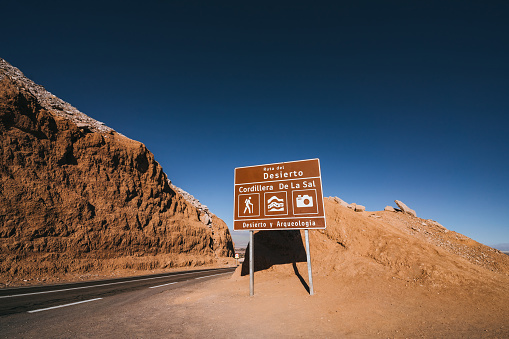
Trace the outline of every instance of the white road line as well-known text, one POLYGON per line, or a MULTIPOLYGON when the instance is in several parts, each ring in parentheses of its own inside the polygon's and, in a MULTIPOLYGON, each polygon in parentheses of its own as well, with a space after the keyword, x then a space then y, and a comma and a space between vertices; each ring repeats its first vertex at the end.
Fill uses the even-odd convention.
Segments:
POLYGON ((228 273, 231 273, 229 272, 224 272, 226 273, 222 273, 206 276, 194 278, 195 279, 201 279, 214 276, 220 275, 228 273))
POLYGON ((171 283, 164 284, 160 285, 148 287, 150 288, 153 289, 151 288, 156 288, 165 286, 175 284, 179 282, 173 282, 171 283))
POLYGON ((94 299, 86 300, 78 302, 67 304, 51 307, 40 309, 29 311, 27 312, 30 313, 34 313, 48 310, 65 307, 75 305, 89 302, 103 299, 101 298, 96 298, 94 299))
MULTIPOLYGON (((170 283, 154 286, 148 288, 154 288, 161 287, 165 286, 180 283, 178 282, 173 282, 171 283, 170 283)), ((193 279, 200 279, 215 276, 229 273, 231 272, 224 272, 226 273, 222 273, 206 276, 195 278, 193 279)), ((181 281, 179 282, 183 282, 185 281, 181 281)))
POLYGON ((0 296, 0 299, 7 298, 25 296, 31 295, 44 294, 58 292, 74 290, 90 288, 104 286, 112 285, 121 284, 139 281, 150 280, 157 279, 166 278, 177 275, 185 275, 194 274, 197 272, 184 273, 186 272, 182 273, 177 273, 170 276, 155 277, 139 279, 110 283, 102 284, 86 286, 71 288, 57 290, 45 291, 29 293, 10 295, 4 296, 0 296))

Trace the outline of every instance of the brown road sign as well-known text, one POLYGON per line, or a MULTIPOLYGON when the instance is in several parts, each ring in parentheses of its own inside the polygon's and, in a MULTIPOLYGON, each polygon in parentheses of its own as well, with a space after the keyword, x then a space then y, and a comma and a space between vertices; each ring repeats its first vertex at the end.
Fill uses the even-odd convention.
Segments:
POLYGON ((306 160, 245 167, 235 168, 234 217, 234 230, 284 230, 307 229, 324 229, 326 225, 323 203, 323 199, 319 159, 306 160))

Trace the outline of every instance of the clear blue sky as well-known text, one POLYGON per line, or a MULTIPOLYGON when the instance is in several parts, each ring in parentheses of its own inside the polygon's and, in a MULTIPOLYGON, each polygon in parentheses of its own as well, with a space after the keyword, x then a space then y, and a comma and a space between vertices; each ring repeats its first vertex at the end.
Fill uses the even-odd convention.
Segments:
POLYGON ((149 147, 173 183, 195 196, 232 227, 234 167, 320 157, 324 195, 362 204, 369 210, 381 210, 398 198, 417 211, 419 217, 434 219, 450 229, 489 245, 509 242, 509 19, 508 1, 252 1, 143 1, 58 2, 48 1, 10 1, 2 3, 0 56, 23 71, 25 75, 92 117, 149 147))

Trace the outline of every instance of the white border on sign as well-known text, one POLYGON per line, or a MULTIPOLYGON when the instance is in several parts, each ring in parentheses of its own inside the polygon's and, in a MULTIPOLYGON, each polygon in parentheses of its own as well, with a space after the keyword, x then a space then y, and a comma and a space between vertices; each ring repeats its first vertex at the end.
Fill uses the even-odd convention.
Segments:
POLYGON ((275 163, 264 164, 247 166, 237 167, 234 169, 246 168, 263 166, 267 166, 283 164, 289 163, 300 162, 315 160, 318 160, 318 164, 319 162, 319 158, 314 158, 310 159, 306 159, 293 161, 287 161, 275 163))
POLYGON ((271 220, 284 219, 300 219, 307 218, 311 219, 326 218, 323 216, 306 216, 298 215, 300 216, 286 217, 277 217, 277 216, 269 218, 265 218, 247 219, 243 219, 240 220, 238 219, 234 221, 243 221, 241 222, 248 221, 267 220, 271 220))

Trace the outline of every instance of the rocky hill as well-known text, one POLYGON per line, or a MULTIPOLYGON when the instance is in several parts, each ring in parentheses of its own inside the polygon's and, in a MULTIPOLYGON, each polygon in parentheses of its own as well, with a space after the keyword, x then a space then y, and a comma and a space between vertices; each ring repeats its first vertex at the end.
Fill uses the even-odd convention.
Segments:
POLYGON ((0 286, 45 280, 67 276, 84 276, 93 272, 111 272, 115 270, 147 270, 194 265, 217 264, 224 258, 233 256, 233 243, 226 225, 193 197, 172 185, 151 152, 141 143, 130 139, 82 113, 25 77, 17 68, 0 58, 0 209, 0 286))
MULTIPOLYGON (((325 198, 324 204, 327 220, 327 229, 310 232, 313 260, 313 269, 318 275, 327 276, 339 274, 343 276, 364 274, 368 276, 374 273, 406 282, 411 284, 444 285, 475 281, 486 283, 488 277, 504 279, 509 278, 509 257, 498 250, 479 243, 461 234, 449 230, 434 220, 418 218, 415 212, 399 201, 395 201, 397 205, 404 205, 408 210, 396 209, 371 212, 355 209, 361 205, 347 203, 336 197, 325 198)), ((301 232, 297 231, 273 231, 255 233, 255 270, 262 271, 280 270, 286 267, 277 265, 306 261, 305 252, 301 232)), ((248 274, 246 261, 242 270, 242 275, 248 274)), ((292 275, 294 268, 286 268, 292 275)))
MULTIPOLYGON (((230 281, 209 289, 211 296, 202 294, 198 291, 185 296, 185 300, 197 301, 197 305, 185 304, 200 310, 223 303, 229 308, 222 313, 235 314, 249 314, 251 317, 233 322, 225 317, 214 321, 221 324, 221 333, 234 333, 253 324, 266 324, 251 327, 258 337, 402 338, 509 338, 509 256, 444 227, 434 220, 419 218, 417 212, 398 201, 398 207, 382 211, 366 211, 357 204, 348 204, 336 197, 324 199, 327 229, 309 231, 314 291, 314 296, 309 296, 304 231, 259 231, 254 234, 255 297, 249 297, 249 258, 239 267, 230 281)), ((208 325, 206 316, 196 318, 196 322, 208 325)))

